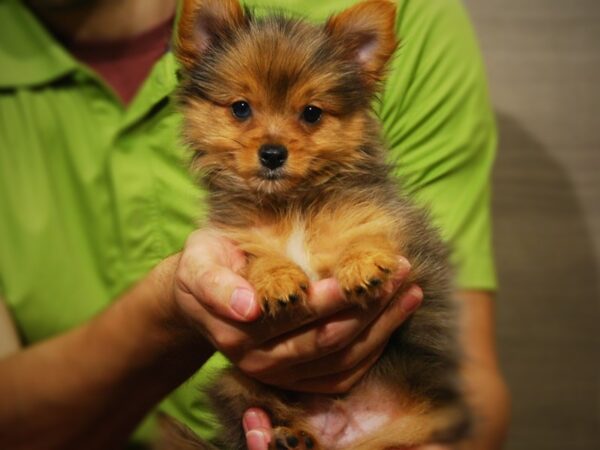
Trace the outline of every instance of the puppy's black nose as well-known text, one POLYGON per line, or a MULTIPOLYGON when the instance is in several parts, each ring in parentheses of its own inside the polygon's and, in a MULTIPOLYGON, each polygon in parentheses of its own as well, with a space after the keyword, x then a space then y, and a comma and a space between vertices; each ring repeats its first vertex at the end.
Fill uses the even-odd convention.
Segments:
POLYGON ((259 158, 262 166, 269 169, 274 170, 280 167, 284 164, 287 159, 288 155, 288 151, 284 146, 278 145, 265 144, 259 148, 259 158))

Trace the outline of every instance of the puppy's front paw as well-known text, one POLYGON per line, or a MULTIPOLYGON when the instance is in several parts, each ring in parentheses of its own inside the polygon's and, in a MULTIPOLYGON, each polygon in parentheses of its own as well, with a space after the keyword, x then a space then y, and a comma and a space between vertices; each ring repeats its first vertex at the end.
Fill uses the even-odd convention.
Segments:
POLYGON ((261 306, 264 313, 274 317, 278 315, 281 311, 288 309, 290 305, 305 305, 308 295, 309 280, 307 275, 297 266, 290 261, 265 258, 254 260, 249 271, 248 278, 249 282, 253 285, 261 302, 261 306))
POLYGON ((391 277, 398 267, 398 259, 396 255, 391 252, 372 250, 357 249, 344 255, 340 261, 334 275, 336 277, 348 300, 366 307, 369 300, 379 297, 381 294, 381 288, 391 277))

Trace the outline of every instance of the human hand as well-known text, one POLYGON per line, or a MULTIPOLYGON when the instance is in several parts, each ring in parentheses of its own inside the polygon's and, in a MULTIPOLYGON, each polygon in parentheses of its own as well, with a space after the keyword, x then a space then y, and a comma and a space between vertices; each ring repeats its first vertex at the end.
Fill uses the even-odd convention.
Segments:
POLYGON ((214 232, 200 229, 191 235, 180 258, 175 278, 174 296, 182 316, 190 328, 198 330, 217 349, 223 353, 237 366, 249 375, 265 383, 300 391, 328 393, 344 392, 357 382, 378 358, 391 334, 420 304, 423 295, 418 287, 412 287, 396 301, 390 302, 409 270, 409 264, 403 259, 393 280, 384 287, 384 296, 365 310, 352 306, 345 300, 335 279, 322 280, 310 286, 307 312, 301 317, 294 317, 294 321, 273 320, 257 321, 261 313, 253 288, 240 274, 246 263, 245 255, 231 242, 214 232))

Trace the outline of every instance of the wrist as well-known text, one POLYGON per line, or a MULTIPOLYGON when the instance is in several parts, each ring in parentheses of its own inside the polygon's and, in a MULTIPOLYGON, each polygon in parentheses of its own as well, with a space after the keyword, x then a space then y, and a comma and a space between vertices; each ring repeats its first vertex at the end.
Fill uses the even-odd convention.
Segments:
POLYGON ((470 366, 466 369, 464 374, 468 399, 474 412, 476 426, 471 440, 464 448, 465 450, 500 449, 506 439, 510 420, 510 394, 506 384, 499 370, 495 367, 470 366))
POLYGON ((173 281, 180 255, 173 255, 160 263, 141 281, 117 300, 105 313, 99 316, 84 330, 89 336, 104 335, 106 348, 119 349, 119 358, 107 357, 108 363, 114 366, 103 373, 125 373, 137 379, 139 373, 152 371, 155 381, 165 377, 165 383, 174 387, 191 375, 211 356, 214 351, 208 341, 198 334, 193 332, 177 307, 173 291, 173 281))
POLYGON ((156 344, 167 352, 184 357, 190 357, 197 361, 202 360, 198 367, 214 353, 214 348, 197 330, 179 306, 175 294, 175 277, 179 264, 181 252, 162 260, 150 273, 142 286, 149 301, 147 312, 149 325, 155 332, 156 344))

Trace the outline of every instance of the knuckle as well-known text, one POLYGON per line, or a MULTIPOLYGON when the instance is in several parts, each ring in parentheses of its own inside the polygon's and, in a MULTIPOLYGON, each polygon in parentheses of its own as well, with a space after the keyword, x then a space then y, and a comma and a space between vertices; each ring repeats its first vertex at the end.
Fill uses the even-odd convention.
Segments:
POLYGON ((181 257, 175 275, 175 280, 180 286, 184 286, 188 287, 193 285, 193 279, 197 275, 201 268, 199 263, 196 258, 189 254, 184 252, 181 257))
POLYGON ((210 232, 208 230, 200 228, 191 232, 186 240, 185 247, 191 247, 196 246, 204 242, 206 238, 210 236, 210 232))
POLYGON ((347 380, 343 380, 336 383, 332 385, 330 389, 328 389, 332 395, 333 394, 338 395, 347 393, 351 388, 354 384, 347 380))
POLYGON ((357 366, 361 361, 360 357, 353 349, 349 349, 349 350, 340 355, 339 360, 338 366, 340 370, 344 371, 345 370, 349 370, 357 366))
POLYGON ((281 377, 276 377, 273 372, 268 370, 265 368, 257 368, 259 367, 248 370, 242 370, 245 374, 249 376, 266 384, 276 384, 277 380, 281 381, 281 377))
POLYGON ((268 380, 272 375, 274 371, 274 365, 266 361, 259 360, 250 358, 246 358, 238 363, 238 368, 243 372, 251 377, 259 380, 264 381, 268 380))
POLYGON ((218 286, 223 281, 222 276, 218 271, 213 268, 205 270, 199 274, 198 281, 201 286, 209 287, 218 286))
POLYGON ((197 278, 193 283, 197 296, 202 298, 210 307, 215 307, 219 302, 218 293, 222 291, 222 287, 228 283, 222 272, 213 267, 209 267, 198 274, 197 278))
POLYGON ((332 352, 340 350, 344 347, 345 342, 341 334, 338 326, 334 323, 327 323, 321 327, 317 330, 316 341, 317 346, 321 351, 328 352, 332 352))
POLYGON ((185 248, 181 256, 179 264, 180 268, 184 268, 188 269, 192 267, 196 266, 196 259, 192 253, 186 248, 185 248))
POLYGON ((187 275, 181 266, 179 267, 178 267, 175 273, 174 280, 175 285, 183 288, 187 285, 186 280, 187 282, 187 275))
POLYGON ((301 349, 297 344, 297 343, 294 339, 290 339, 283 342, 283 349, 280 355, 282 359, 288 362, 294 361, 308 353, 308 349, 301 349))
POLYGON ((214 341, 217 348, 224 353, 229 355, 240 351, 243 345, 243 341, 241 337, 233 333, 220 333, 214 336, 214 341))
POLYGON ((412 285, 402 296, 399 300, 399 306, 400 314, 403 318, 403 320, 415 311, 420 305, 423 299, 423 292, 420 287, 416 285, 412 285))

